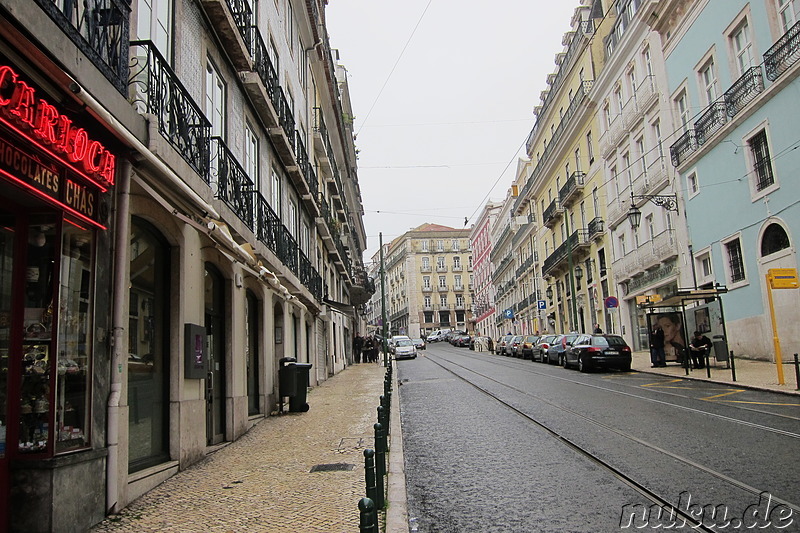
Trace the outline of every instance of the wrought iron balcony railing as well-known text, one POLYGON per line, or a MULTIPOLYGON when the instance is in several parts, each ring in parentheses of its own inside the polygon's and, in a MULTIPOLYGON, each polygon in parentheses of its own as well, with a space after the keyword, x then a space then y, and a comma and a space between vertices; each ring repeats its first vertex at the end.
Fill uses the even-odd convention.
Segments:
POLYGON ((299 167, 306 183, 311 193, 313 198, 317 198, 319 190, 316 173, 310 160, 304 143, 302 139, 299 131, 296 131, 295 149, 296 159, 299 167))
POLYGON ((116 0, 95 0, 89 1, 67 0, 34 0, 72 41, 79 50, 95 65, 123 96, 127 92, 129 67, 128 59, 129 39, 130 1, 116 0))
POLYGON ((764 64, 767 78, 771 81, 775 81, 779 77, 800 59, 800 22, 796 22, 764 55, 764 64))
POLYGON ((571 174, 565 183, 561 188, 559 192, 559 199, 562 205, 567 206, 574 196, 573 195, 584 188, 585 173, 581 171, 576 171, 571 174))
POLYGON ((159 131, 162 135, 200 176, 206 176, 209 162, 209 139, 211 127, 210 123, 166 61, 151 41, 131 41, 132 53, 131 78, 129 84, 131 88, 130 97, 133 105, 141 111, 149 113, 156 117, 159 131))
POLYGON ((698 145, 695 136, 695 130, 689 129, 680 136, 677 141, 670 146, 670 153, 673 166, 680 166, 686 159, 688 155, 697 150, 698 145))
POLYGON ((242 221, 246 224, 248 228, 254 231, 256 227, 254 201, 255 185, 224 142, 220 137, 213 137, 211 145, 211 156, 209 170, 208 182, 215 191, 216 197, 224 201, 242 221))
POLYGON ((596 217, 590 221, 587 226, 588 238, 592 238, 594 237, 603 235, 604 231, 604 223, 603 219, 599 217, 596 217))
POLYGON ((717 131, 727 122, 727 107, 724 102, 717 101, 711 104, 703 113, 694 124, 695 139, 698 146, 703 145, 717 131))
POLYGON ((733 117, 737 114, 760 93, 764 90, 765 86, 764 84, 762 70, 760 66, 749 68, 724 94, 724 100, 727 107, 727 113, 729 117, 733 117))

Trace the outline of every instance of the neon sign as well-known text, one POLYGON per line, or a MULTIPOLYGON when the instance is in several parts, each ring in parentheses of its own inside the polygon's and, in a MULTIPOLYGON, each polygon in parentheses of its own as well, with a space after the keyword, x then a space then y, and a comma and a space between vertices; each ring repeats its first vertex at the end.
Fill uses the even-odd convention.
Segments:
POLYGON ((35 89, 19 78, 17 72, 7 65, 0 65, 0 119, 8 125, 32 140, 52 150, 53 156, 61 156, 82 175, 102 188, 113 185, 115 180, 116 158, 100 141, 91 139, 85 129, 74 126, 70 118, 60 113, 57 108, 42 98, 37 98, 35 89))

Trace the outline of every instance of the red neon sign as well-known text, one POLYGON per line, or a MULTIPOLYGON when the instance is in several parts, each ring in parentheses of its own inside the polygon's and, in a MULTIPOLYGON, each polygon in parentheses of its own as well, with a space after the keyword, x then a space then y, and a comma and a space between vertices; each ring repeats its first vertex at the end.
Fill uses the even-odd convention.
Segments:
POLYGON ((0 65, 0 112, 21 128, 31 133, 33 138, 43 145, 50 147, 54 152, 63 156, 82 173, 107 186, 113 185, 115 180, 116 157, 98 141, 91 139, 85 129, 73 126, 71 119, 59 112, 56 107, 41 98, 36 98, 35 89, 19 78, 18 74, 10 66, 0 65))

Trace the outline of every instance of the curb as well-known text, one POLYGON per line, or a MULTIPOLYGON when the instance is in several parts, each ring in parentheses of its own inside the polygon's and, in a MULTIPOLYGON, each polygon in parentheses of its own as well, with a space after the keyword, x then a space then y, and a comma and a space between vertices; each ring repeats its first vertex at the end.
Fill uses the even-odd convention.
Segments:
POLYGON ((770 392, 792 396, 800 396, 800 391, 776 389, 762 386, 749 384, 737 381, 725 381, 717 379, 705 377, 697 377, 690 375, 678 375, 643 369, 631 369, 636 372, 680 379, 706 382, 765 392, 770 392))
POLYGON ((392 360, 394 382, 392 386, 393 390, 391 402, 391 409, 390 436, 391 446, 389 456, 387 500, 388 506, 386 517, 386 533, 409 533, 407 502, 406 482, 404 470, 404 460, 402 430, 400 418, 399 387, 396 364, 392 360))

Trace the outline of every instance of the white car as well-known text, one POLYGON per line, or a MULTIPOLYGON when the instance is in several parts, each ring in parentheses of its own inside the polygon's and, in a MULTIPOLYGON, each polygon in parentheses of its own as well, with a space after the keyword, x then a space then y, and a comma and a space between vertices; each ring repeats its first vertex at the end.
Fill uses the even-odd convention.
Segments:
POLYGON ((389 352, 394 353, 395 348, 399 340, 410 340, 410 337, 409 337, 405 335, 396 335, 391 337, 388 343, 389 352))
POLYGON ((394 347, 394 352, 395 360, 407 358, 415 359, 417 355, 417 351, 413 341, 409 337, 404 339, 399 339, 394 347))

